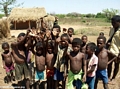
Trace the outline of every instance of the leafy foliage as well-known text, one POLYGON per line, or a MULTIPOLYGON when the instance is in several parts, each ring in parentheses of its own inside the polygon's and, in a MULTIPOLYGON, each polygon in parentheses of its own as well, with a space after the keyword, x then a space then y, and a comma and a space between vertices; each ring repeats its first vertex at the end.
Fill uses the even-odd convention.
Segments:
POLYGON ((13 7, 17 7, 23 4, 24 3, 17 4, 17 1, 15 0, 1 0, 0 3, 0 8, 2 9, 0 9, 3 13, 4 11, 5 16, 8 16, 11 11, 13 7))

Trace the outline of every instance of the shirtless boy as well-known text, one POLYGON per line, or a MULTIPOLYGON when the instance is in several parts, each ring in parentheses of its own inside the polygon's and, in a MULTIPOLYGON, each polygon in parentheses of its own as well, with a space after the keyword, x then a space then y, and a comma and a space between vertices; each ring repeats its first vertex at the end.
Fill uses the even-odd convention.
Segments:
POLYGON ((46 47, 47 48, 46 55, 46 63, 47 69, 46 69, 47 83, 47 89, 53 89, 54 85, 53 86, 54 82, 53 79, 54 73, 54 69, 55 57, 54 50, 54 46, 52 41, 48 41, 50 42, 47 42, 46 47))
POLYGON ((8 82, 12 80, 15 80, 14 73, 14 64, 12 58, 12 54, 10 50, 9 49, 9 44, 6 42, 5 41, 2 45, 2 49, 5 51, 0 55, 2 56, 3 68, 6 70, 7 78, 6 82, 8 82))
POLYGON ((25 86, 26 84, 26 89, 29 89, 30 84, 29 83, 29 70, 26 62, 27 58, 26 59, 26 55, 25 51, 26 53, 25 42, 26 38, 29 33, 29 31, 28 29, 26 34, 24 33, 20 33, 17 38, 17 42, 11 43, 12 52, 15 63, 15 76, 18 81, 18 84, 21 86, 20 80, 21 82, 23 75, 24 77, 24 78, 26 81, 25 86))
POLYGON ((69 55, 69 52, 68 54, 70 61, 70 70, 68 74, 68 80, 67 89, 75 89, 73 88, 77 89, 81 89, 82 85, 82 83, 86 81, 86 62, 84 53, 82 53, 80 52, 80 48, 82 44, 82 40, 78 38, 74 38, 72 42, 72 47, 73 51, 71 51, 69 55), (82 71, 82 70, 82 65, 84 70, 84 74, 82 71))
POLYGON ((44 79, 44 75, 45 65, 45 59, 44 46, 42 42, 37 42, 36 45, 36 51, 34 52, 35 56, 35 60, 36 68, 35 80, 37 80, 37 82, 36 89, 39 89, 39 81, 44 79))
POLYGON ((96 74, 95 88, 93 89, 97 89, 98 78, 101 78, 103 82, 103 85, 104 89, 109 89, 108 86, 108 79, 107 68, 108 64, 107 66, 108 62, 108 58, 110 55, 114 57, 116 57, 115 54, 112 53, 106 49, 105 50, 106 38, 103 36, 101 36, 97 38, 97 48, 98 46, 96 53, 96 54, 98 57, 98 66, 96 74))

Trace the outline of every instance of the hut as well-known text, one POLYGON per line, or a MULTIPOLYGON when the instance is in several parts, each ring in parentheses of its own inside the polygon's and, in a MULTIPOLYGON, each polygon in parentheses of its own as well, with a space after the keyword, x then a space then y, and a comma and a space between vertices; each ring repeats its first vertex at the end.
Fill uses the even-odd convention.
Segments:
POLYGON ((0 38, 7 38, 11 37, 10 31, 10 27, 11 25, 8 19, 6 18, 8 17, 4 17, 0 19, 0 38))
POLYGON ((40 18, 46 15, 47 15, 47 14, 44 7, 38 8, 40 7, 36 7, 34 8, 13 8, 8 18, 12 24, 12 28, 17 29, 25 29, 33 27, 36 27, 36 21, 40 18))

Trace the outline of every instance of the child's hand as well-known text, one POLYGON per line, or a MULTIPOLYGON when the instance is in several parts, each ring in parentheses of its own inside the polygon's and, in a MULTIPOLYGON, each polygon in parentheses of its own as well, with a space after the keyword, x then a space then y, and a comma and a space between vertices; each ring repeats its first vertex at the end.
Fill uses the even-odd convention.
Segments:
POLYGON ((51 34, 51 31, 49 30, 47 30, 46 33, 47 38, 49 38, 51 34))
POLYGON ((53 35, 56 36, 57 36, 57 31, 52 31, 53 35))
POLYGON ((64 77, 64 81, 65 81, 68 75, 64 73, 63 75, 64 77))
POLYGON ((70 46, 69 45, 68 41, 65 41, 66 47, 70 46))
POLYGON ((3 68, 6 69, 5 65, 3 65, 3 68))
POLYGON ((63 28, 63 33, 67 33, 67 29, 65 28, 63 28))
POLYGON ((83 75, 82 82, 86 82, 86 75, 83 75))
POLYGON ((33 31, 31 29, 27 29, 27 34, 28 34, 33 31))

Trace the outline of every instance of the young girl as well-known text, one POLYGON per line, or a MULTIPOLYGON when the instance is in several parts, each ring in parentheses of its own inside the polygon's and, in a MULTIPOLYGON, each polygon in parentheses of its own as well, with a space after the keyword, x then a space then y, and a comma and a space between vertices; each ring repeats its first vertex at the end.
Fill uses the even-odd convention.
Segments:
POLYGON ((87 77, 86 82, 89 86, 89 89, 94 89, 95 79, 96 74, 95 76, 96 73, 98 61, 98 58, 95 54, 96 47, 95 43, 91 42, 92 43, 88 43, 86 46, 86 51, 87 57, 86 55, 87 63, 87 77))
POLYGON ((7 82, 11 81, 12 80, 10 79, 15 80, 14 73, 13 74, 14 70, 14 66, 12 58, 12 54, 10 50, 9 49, 9 44, 6 42, 2 44, 2 49, 5 51, 1 54, 3 63, 3 67, 6 71, 7 77, 7 82))

